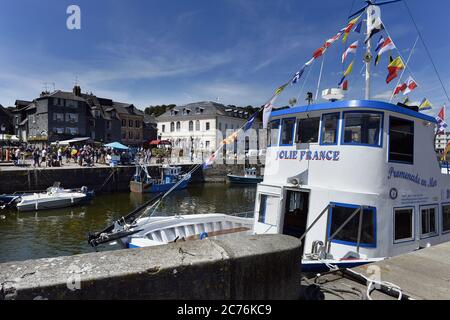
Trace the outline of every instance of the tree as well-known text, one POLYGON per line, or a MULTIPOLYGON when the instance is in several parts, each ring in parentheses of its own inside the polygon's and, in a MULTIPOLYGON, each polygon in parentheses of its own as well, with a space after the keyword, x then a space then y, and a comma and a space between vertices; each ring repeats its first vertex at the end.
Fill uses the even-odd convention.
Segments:
POLYGON ((145 107, 144 113, 150 115, 157 117, 161 115, 167 111, 172 109, 177 106, 174 104, 170 104, 168 105, 162 105, 150 106, 146 108, 145 107))

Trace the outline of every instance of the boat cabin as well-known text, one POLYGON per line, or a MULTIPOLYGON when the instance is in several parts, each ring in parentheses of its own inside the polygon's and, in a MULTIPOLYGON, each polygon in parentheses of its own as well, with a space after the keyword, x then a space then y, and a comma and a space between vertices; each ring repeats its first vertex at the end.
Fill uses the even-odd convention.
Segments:
POLYGON ((450 175, 442 173, 434 148, 434 141, 436 120, 432 117, 404 107, 383 102, 362 100, 350 100, 291 108, 272 112, 269 124, 269 132, 264 179, 258 186, 255 207, 255 221, 254 232, 259 233, 282 233, 302 238, 303 256, 319 256, 325 259, 341 259, 389 257, 450 240, 450 175))

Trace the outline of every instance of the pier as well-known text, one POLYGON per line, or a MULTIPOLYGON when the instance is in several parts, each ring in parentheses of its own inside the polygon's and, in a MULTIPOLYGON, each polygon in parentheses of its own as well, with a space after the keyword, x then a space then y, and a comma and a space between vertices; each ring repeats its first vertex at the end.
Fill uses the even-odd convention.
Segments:
MULTIPOLYGON (((94 167, 82 167, 72 164, 60 167, 44 168, 17 167, 3 166, 0 167, 0 194, 7 194, 22 191, 31 191, 44 190, 52 185, 56 181, 61 182, 62 186, 66 188, 77 188, 85 186, 97 192, 129 191, 129 183, 132 177, 135 173, 135 166, 129 165, 111 167, 103 165, 99 165, 94 167), (3 182, 8 180, 8 184, 3 182)), ((227 182, 227 173, 238 174, 242 174, 244 165, 240 164, 217 164, 204 171, 200 169, 196 170, 192 176, 192 182, 227 182)), ((149 173, 154 176, 159 176, 159 163, 149 165, 149 173)), ((179 164, 182 168, 183 173, 189 170, 195 165, 189 164, 179 164)), ((262 170, 260 165, 251 165, 257 168, 259 173, 262 170)))

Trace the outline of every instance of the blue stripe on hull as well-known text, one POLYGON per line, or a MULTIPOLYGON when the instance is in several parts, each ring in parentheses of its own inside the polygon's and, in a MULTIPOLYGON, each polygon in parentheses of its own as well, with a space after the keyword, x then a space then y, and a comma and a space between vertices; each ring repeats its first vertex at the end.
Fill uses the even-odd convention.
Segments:
POLYGON ((263 178, 251 178, 236 176, 230 176, 229 174, 228 178, 230 183, 250 184, 256 184, 263 181, 263 178))
MULTIPOLYGON (((150 193, 154 193, 165 192, 172 188, 176 183, 170 183, 166 184, 155 184, 151 186, 150 193)), ((181 190, 187 188, 189 181, 190 180, 185 180, 176 187, 175 190, 181 190)))

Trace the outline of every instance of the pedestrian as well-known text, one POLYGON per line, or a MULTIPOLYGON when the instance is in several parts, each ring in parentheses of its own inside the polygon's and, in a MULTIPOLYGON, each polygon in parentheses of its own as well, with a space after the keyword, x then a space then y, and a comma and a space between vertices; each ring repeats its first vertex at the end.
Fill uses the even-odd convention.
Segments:
POLYGON ((62 150, 60 146, 57 151, 57 159, 59 163, 59 166, 62 166, 62 150))
POLYGON ((40 167, 40 163, 39 160, 40 156, 39 153, 39 149, 37 148, 35 148, 32 154, 33 156, 34 161, 33 166, 36 167, 40 167))
POLYGON ((45 148, 43 148, 41 152, 41 164, 44 163, 45 165, 45 167, 47 167, 46 156, 47 156, 47 152, 45 148))

